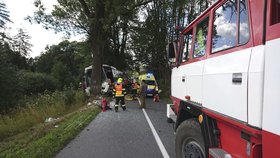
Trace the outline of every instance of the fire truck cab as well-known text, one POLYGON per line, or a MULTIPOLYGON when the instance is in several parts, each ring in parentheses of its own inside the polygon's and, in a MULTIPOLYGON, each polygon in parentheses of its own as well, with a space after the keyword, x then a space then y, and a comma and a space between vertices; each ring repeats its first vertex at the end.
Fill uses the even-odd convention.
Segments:
POLYGON ((181 31, 179 41, 168 44, 168 56, 173 65, 171 79, 171 98, 174 104, 168 107, 173 109, 176 116, 175 124, 176 136, 175 145, 177 157, 211 157, 216 158, 220 157, 255 158, 269 158, 280 157, 280 125, 278 122, 280 118, 280 0, 219 0, 181 31))

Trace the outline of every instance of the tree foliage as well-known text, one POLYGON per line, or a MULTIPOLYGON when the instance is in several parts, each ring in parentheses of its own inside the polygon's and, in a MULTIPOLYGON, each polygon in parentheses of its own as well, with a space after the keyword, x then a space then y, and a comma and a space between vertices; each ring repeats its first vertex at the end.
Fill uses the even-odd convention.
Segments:
POLYGON ((10 18, 9 17, 9 13, 6 9, 6 5, 5 4, 0 2, 0 28, 4 28, 4 27, 6 23, 7 22, 11 22, 10 18))
POLYGON ((17 70, 16 66, 13 65, 10 61, 8 55, 8 53, 12 51, 9 47, 9 45, 7 44, 1 44, 0 42, 0 112, 3 111, 8 111, 8 110, 12 105, 12 107, 16 106, 17 101, 20 97, 21 93, 21 89, 19 89, 19 86, 17 70))
MULTIPOLYGON (((44 54, 34 59, 32 58, 28 59, 28 54, 32 45, 29 43, 30 37, 24 29, 19 29, 17 35, 10 37, 7 36, 5 32, 0 33, 2 37, 0 40, 0 113, 7 112, 11 109, 20 105, 22 99, 26 95, 37 95, 46 91, 52 91, 73 85, 72 87, 78 87, 81 75, 83 74, 83 69, 91 63, 91 56, 87 53, 89 49, 84 42, 74 42, 64 41, 57 45, 47 46, 44 54)), ((5 10, 5 5, 1 3, 0 8, 0 20, 2 20, 0 31, 4 30, 4 22, 7 22, 8 15, 8 11, 5 10)))
POLYGON ((13 38, 13 42, 12 43, 14 51, 19 53, 20 55, 25 56, 25 57, 29 55, 29 52, 31 52, 31 49, 32 45, 29 40, 31 39, 31 38, 24 29, 20 28, 19 27, 18 32, 13 38))
POLYGON ((64 90, 64 87, 70 87, 77 88, 79 84, 80 78, 84 72, 84 68, 90 64, 90 57, 85 52, 87 51, 86 44, 82 42, 81 43, 75 42, 63 41, 57 45, 53 45, 46 48, 45 52, 40 56, 34 59, 31 58, 28 60, 18 52, 14 51, 8 43, 0 43, 0 112, 7 111, 12 108, 17 106, 19 102, 24 95, 36 95, 39 93, 44 93, 45 91, 64 90))
POLYGON ((9 15, 9 11, 6 10, 6 6, 5 3, 0 2, 0 42, 3 43, 5 39, 6 40, 10 40, 10 37, 7 36, 5 32, 6 27, 5 26, 6 23, 8 22, 12 22, 9 17, 10 17, 9 15))
POLYGON ((22 95, 35 95, 44 93, 46 91, 54 92, 55 90, 59 88, 59 84, 57 80, 58 79, 56 79, 50 75, 44 73, 32 72, 25 71, 21 71, 18 73, 19 77, 18 86, 21 90, 22 91, 22 95))
POLYGON ((84 70, 86 66, 90 65, 91 61, 90 62, 91 58, 89 54, 87 54, 87 50, 86 45, 84 42, 79 43, 77 42, 70 42, 66 40, 61 42, 57 45, 53 45, 46 48, 45 52, 40 56, 36 58, 34 63, 35 71, 42 73, 50 74, 51 75, 58 80, 59 84, 58 88, 62 90, 64 86, 70 86, 71 84, 75 87, 77 87, 79 83, 81 75, 82 77, 84 70))
POLYGON ((142 20, 140 20, 133 25, 133 28, 130 34, 131 38, 130 44, 130 48, 134 54, 134 67, 138 68, 144 65, 149 69, 147 70, 153 71, 156 76, 160 81, 161 86, 166 92, 170 87, 170 69, 167 63, 167 58, 166 47, 167 43, 175 40, 179 40, 179 32, 175 30, 175 26, 180 26, 185 27, 208 7, 211 3, 211 1, 201 0, 189 0, 185 1, 177 0, 153 0, 150 4, 146 6, 139 14, 141 14, 142 20))
MULTIPOLYGON (((95 1, 85 0, 72 1, 64 0, 58 0, 58 5, 55 5, 54 9, 50 14, 46 14, 44 6, 41 0, 36 0, 35 5, 39 10, 34 14, 33 18, 29 17, 28 19, 31 21, 35 21, 43 24, 45 28, 49 28, 53 29, 57 31, 63 31, 67 33, 74 32, 84 33, 88 38, 88 42, 90 49, 92 57, 93 73, 92 88, 95 95, 100 93, 101 87, 101 66, 104 62, 103 61, 104 49, 104 45, 112 42, 114 47, 113 52, 117 53, 117 51, 123 53, 125 49, 125 42, 127 38, 126 26, 129 20, 128 18, 123 18, 124 17, 128 17, 134 14, 139 6, 146 4, 151 1, 143 0, 138 0, 134 1, 130 0, 118 0, 114 1, 108 0, 93 0, 95 1), (117 26, 116 22, 120 24, 120 21, 123 17, 122 28, 122 39, 116 39, 116 34, 110 32, 112 25, 117 26), (112 35, 112 40, 110 41, 109 35, 112 35), (119 49, 116 47, 120 47, 119 49)), ((115 33, 120 33, 118 27, 115 33)))
POLYGON ((92 87, 94 94, 100 93, 101 78, 100 74, 101 68, 101 64, 106 63, 115 66, 121 70, 136 69, 143 64, 157 72, 158 76, 167 78, 168 70, 166 59, 165 47, 168 41, 172 41, 179 38, 179 32, 174 32, 174 26, 184 26, 192 21, 198 15, 209 6, 209 2, 205 0, 184 1, 176 0, 125 0, 97 0, 93 1, 85 0, 72 1, 64 0, 58 0, 58 5, 55 5, 50 15, 46 14, 44 6, 41 0, 36 0, 34 5, 38 8, 33 17, 29 19, 42 24, 46 28, 66 32, 66 34, 75 33, 84 33, 87 37, 92 58, 93 72, 93 82, 92 87), (138 15, 144 13, 144 22, 142 17, 138 15))
MULTIPOLYGON (((6 110, 17 105, 22 96, 44 92, 46 90, 52 91, 56 89, 62 90, 66 87, 72 86, 77 87, 86 66, 93 65, 93 82, 92 86, 94 94, 99 94, 101 87, 101 64, 107 64, 112 65, 121 70, 137 70, 144 65, 153 72, 159 81, 160 86, 167 92, 170 85, 170 69, 167 64, 166 46, 168 42, 178 40, 180 33, 175 31, 174 26, 186 26, 210 5, 213 1, 199 0, 189 0, 185 1, 177 0, 81 0, 74 1, 64 0, 58 0, 58 4, 54 6, 53 10, 48 14, 41 0, 35 0, 34 5, 38 8, 32 17, 26 18, 31 21, 42 24, 47 29, 51 29, 57 32, 65 32, 66 35, 75 34, 84 34, 88 39, 84 42, 75 42, 63 41, 57 45, 47 46, 44 52, 39 57, 27 59, 31 46, 29 41, 30 37, 24 29, 20 29, 17 35, 8 39, 4 32, 1 33, 2 37, 0 40, 0 110, 6 110)), ((5 23, 10 21, 9 16, 4 4, 0 2, 0 29, 4 28, 5 23)))

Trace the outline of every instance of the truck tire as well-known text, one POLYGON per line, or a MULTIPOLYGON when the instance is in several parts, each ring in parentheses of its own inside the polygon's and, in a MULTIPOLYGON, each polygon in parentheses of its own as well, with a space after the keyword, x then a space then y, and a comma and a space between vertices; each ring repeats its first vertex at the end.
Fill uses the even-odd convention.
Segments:
POLYGON ((176 157, 179 158, 205 158, 205 147, 203 138, 200 126, 198 122, 194 119, 188 119, 190 120, 186 120, 180 124, 176 131, 175 147, 176 157))

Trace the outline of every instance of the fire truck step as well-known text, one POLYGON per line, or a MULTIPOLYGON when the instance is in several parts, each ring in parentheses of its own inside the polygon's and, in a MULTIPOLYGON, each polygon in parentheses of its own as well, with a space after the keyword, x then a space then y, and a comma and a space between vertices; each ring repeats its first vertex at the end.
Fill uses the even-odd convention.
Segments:
POLYGON ((174 105, 172 104, 167 104, 167 119, 168 123, 172 123, 176 122, 177 116, 174 111, 174 105))
POLYGON ((177 116, 175 115, 170 115, 170 118, 174 121, 172 122, 176 122, 177 116))
POLYGON ((210 148, 209 150, 209 154, 210 154, 212 158, 232 158, 232 156, 224 150, 220 148, 210 148))

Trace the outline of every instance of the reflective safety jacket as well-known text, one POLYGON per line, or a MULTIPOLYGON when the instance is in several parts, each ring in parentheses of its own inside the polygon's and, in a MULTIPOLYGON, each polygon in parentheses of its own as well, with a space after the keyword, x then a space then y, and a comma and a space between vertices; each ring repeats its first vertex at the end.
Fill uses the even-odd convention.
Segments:
POLYGON ((125 89, 122 84, 116 84, 114 87, 113 91, 113 95, 116 97, 121 97, 125 95, 126 95, 126 93, 125 89))

